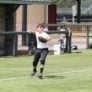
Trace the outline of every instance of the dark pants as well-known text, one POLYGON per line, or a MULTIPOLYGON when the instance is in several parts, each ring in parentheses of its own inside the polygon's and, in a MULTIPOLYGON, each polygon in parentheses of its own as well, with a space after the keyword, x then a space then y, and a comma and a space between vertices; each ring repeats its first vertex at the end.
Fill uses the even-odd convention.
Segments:
POLYGON ((40 59, 41 66, 42 65, 46 64, 45 63, 48 52, 48 48, 44 48, 46 49, 36 49, 35 51, 33 63, 33 67, 36 67, 40 59))

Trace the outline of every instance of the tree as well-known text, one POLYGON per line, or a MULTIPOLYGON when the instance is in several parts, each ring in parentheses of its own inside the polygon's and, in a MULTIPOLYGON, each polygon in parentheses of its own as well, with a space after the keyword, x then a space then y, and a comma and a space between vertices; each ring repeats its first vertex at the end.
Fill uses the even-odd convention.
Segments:
POLYGON ((56 4, 60 7, 67 7, 67 8, 72 6, 75 2, 76 4, 76 0, 52 0, 52 3, 56 4))

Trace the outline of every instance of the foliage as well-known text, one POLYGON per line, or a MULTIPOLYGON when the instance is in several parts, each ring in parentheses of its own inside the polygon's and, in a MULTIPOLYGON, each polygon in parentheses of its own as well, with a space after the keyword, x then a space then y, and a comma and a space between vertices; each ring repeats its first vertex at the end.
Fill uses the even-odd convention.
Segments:
POLYGON ((71 7, 75 2, 76 4, 76 0, 52 0, 53 3, 58 5, 60 7, 71 7))

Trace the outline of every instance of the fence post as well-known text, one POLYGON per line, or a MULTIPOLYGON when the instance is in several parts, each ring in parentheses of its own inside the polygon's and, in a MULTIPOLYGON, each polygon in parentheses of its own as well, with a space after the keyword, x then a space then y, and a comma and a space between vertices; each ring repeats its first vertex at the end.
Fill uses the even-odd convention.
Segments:
POLYGON ((72 41, 71 43, 72 39, 72 32, 70 32, 69 35, 69 47, 68 52, 71 53, 71 49, 72 45, 71 47, 72 41))
POLYGON ((69 33, 67 30, 66 35, 66 43, 65 52, 68 52, 68 48, 69 40, 69 35, 68 37, 69 33))
POLYGON ((88 25, 87 27, 86 36, 86 47, 88 50, 89 46, 89 34, 90 30, 88 25))
POLYGON ((29 41, 29 34, 26 34, 26 44, 28 47, 29 41))
POLYGON ((13 56, 17 56, 17 48, 18 44, 17 46, 18 42, 18 38, 16 34, 15 34, 13 38, 13 56))

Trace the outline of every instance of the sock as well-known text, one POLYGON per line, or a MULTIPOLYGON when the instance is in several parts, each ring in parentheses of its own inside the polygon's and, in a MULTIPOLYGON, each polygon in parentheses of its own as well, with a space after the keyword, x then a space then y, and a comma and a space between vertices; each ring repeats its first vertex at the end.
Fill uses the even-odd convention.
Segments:
POLYGON ((37 72, 37 70, 35 66, 33 69, 33 72, 37 72))
POLYGON ((43 73, 44 68, 40 68, 40 73, 43 73))
POLYGON ((43 73, 44 67, 44 65, 42 63, 40 66, 40 73, 43 73))

